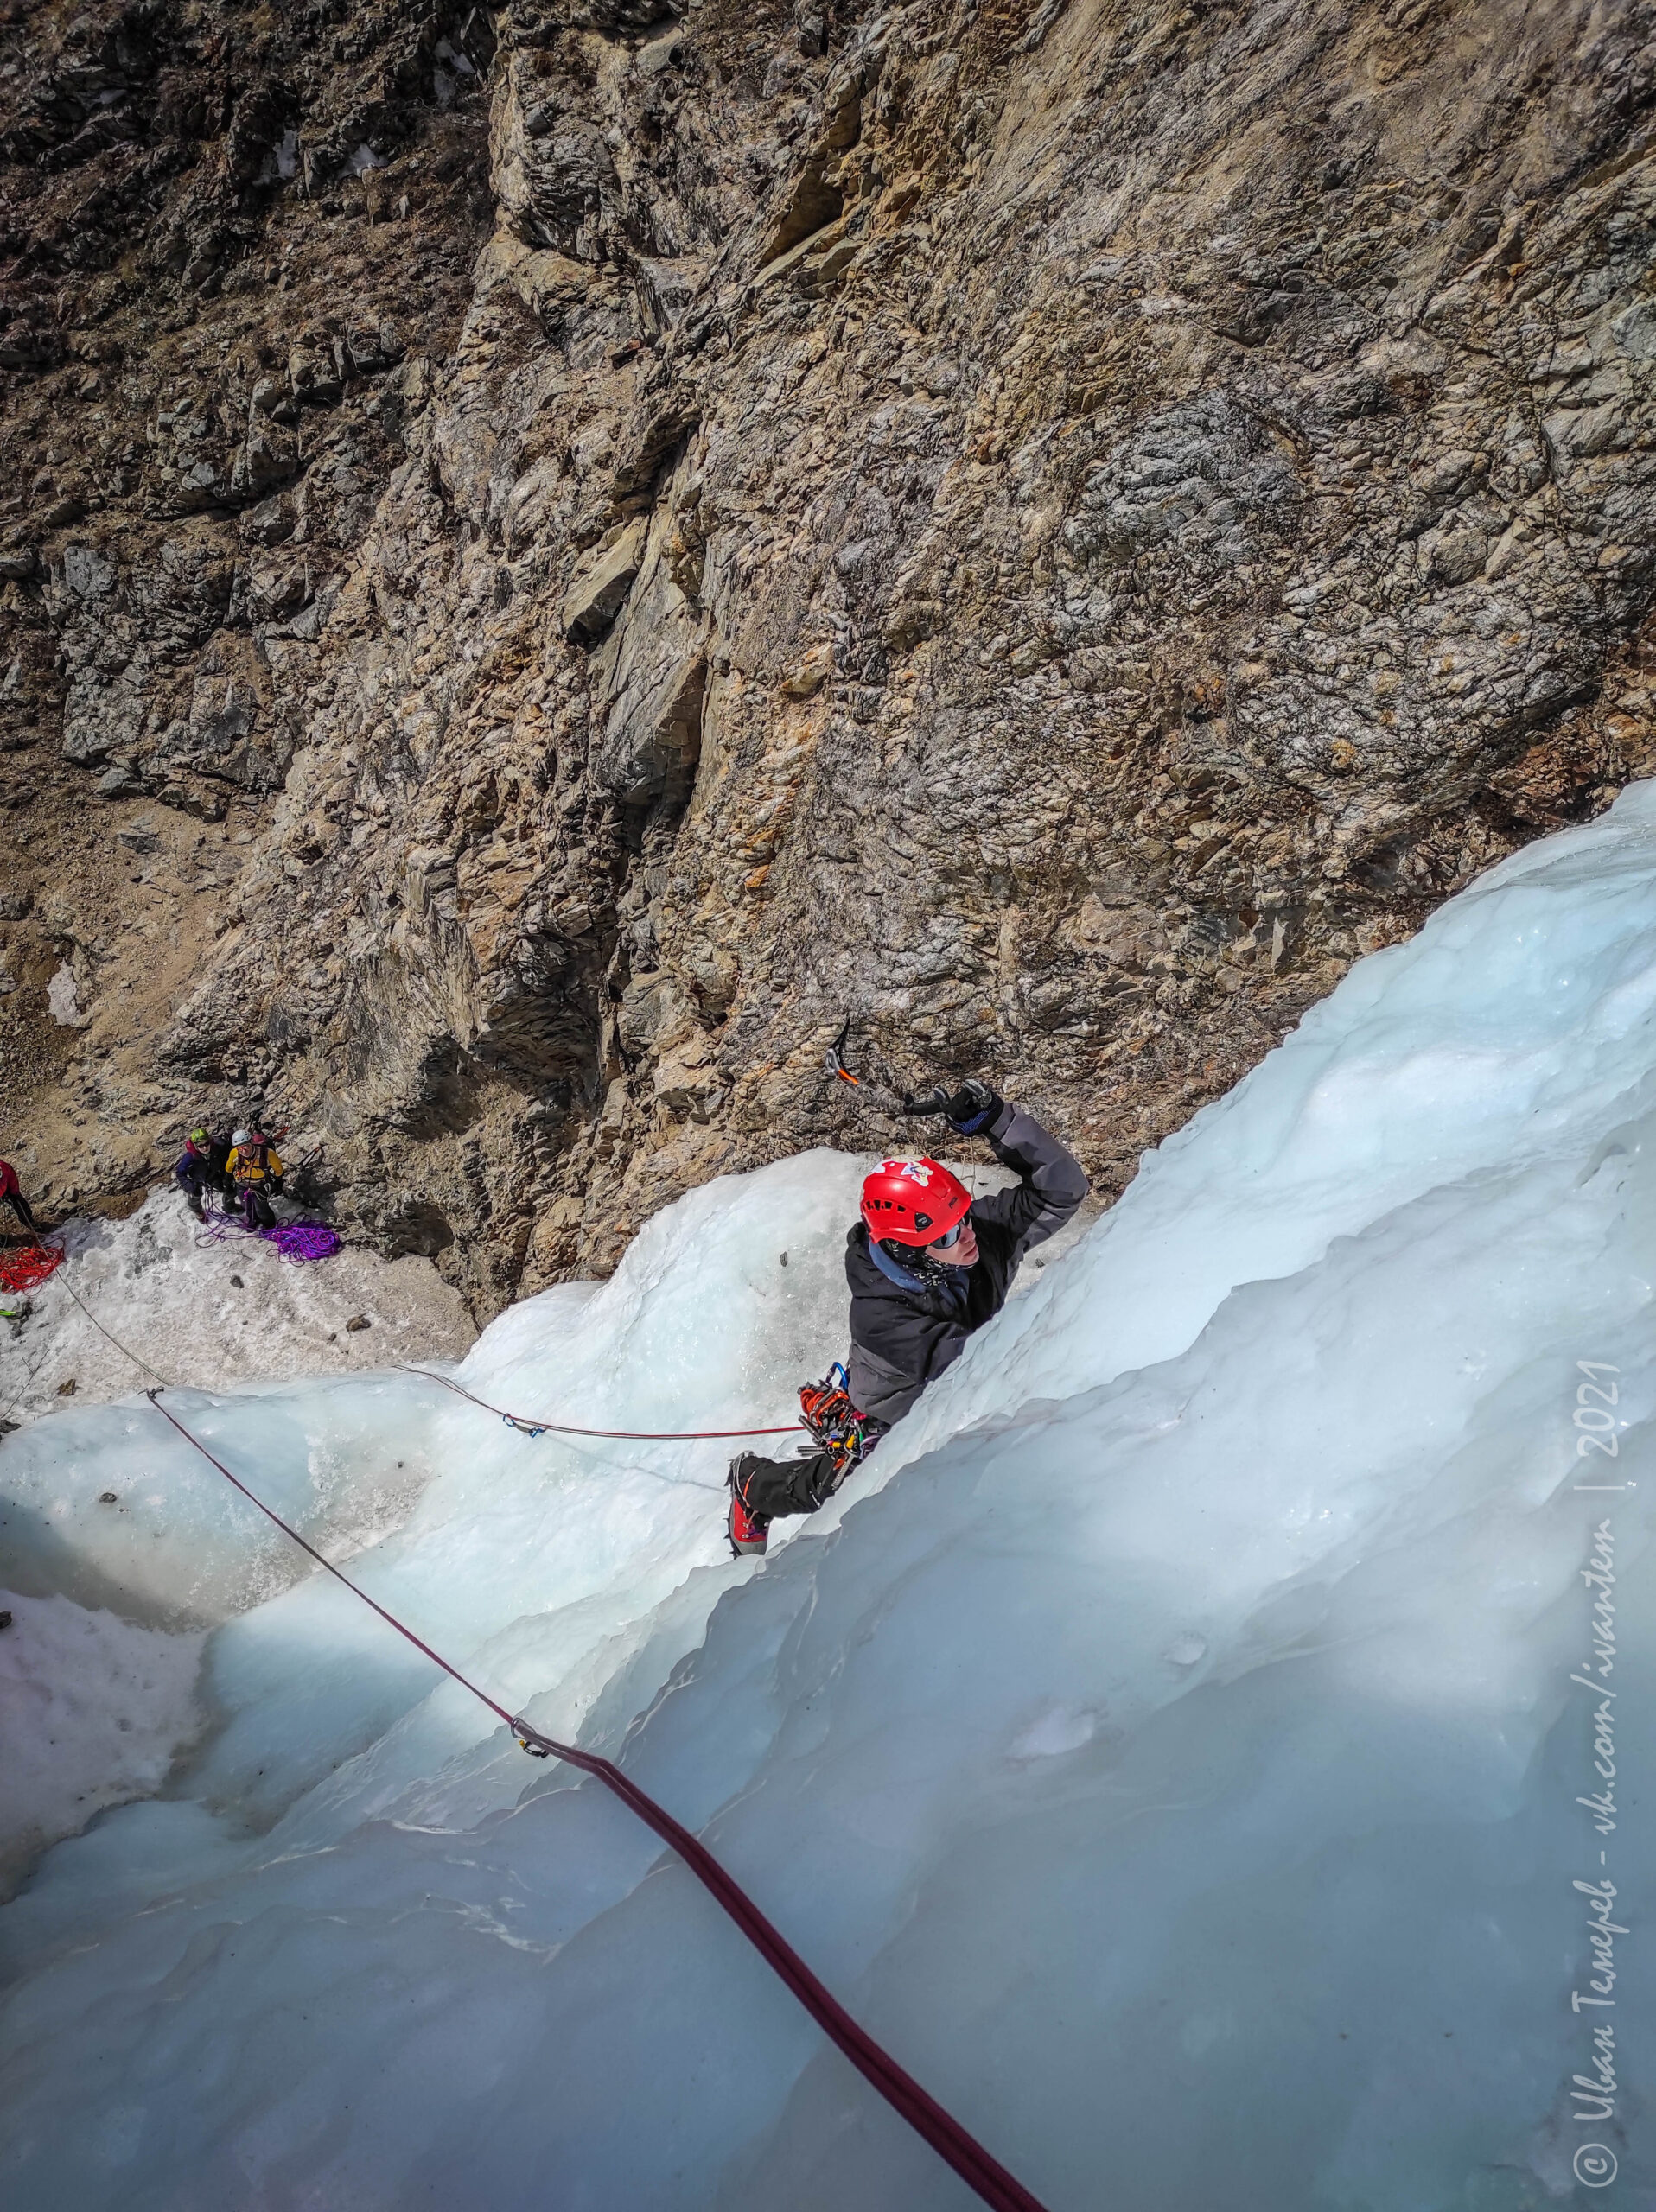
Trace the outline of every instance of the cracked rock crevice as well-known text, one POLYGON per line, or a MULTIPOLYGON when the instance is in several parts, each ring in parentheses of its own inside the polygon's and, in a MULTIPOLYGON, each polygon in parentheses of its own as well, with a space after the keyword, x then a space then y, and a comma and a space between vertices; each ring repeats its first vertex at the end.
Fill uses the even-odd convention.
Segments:
POLYGON ((387 1251, 429 1253, 481 1317, 524 1288, 608 1268, 643 1219, 692 1182, 818 1142, 886 1149, 893 1130, 819 1067, 846 1015, 871 1064, 907 1082, 983 1071, 1060 1128, 1108 1195, 1151 1145, 1238 1077, 1359 955, 1406 937, 1437 901, 1529 837, 1594 812, 1653 764, 1656 233, 1651 6, 1588 4, 1183 9, 1108 0, 819 8, 443 8, 334 0, 290 18, 191 4, 57 11, 18 0, 1 89, 0 1123, 28 1178, 55 1203, 128 1204, 197 1112, 258 1113, 315 1134, 317 1193, 387 1251))

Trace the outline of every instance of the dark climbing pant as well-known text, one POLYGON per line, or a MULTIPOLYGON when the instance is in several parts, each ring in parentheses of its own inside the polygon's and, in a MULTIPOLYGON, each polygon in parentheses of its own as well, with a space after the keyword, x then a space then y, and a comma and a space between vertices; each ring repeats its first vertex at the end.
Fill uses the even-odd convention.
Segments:
POLYGON ((831 1454, 820 1449, 788 1461, 773 1460, 754 1453, 741 1454, 732 1464, 731 1471, 737 1496, 748 1511, 767 1521, 811 1513, 818 1509, 838 1487, 831 1454))
POLYGON ((198 1218, 202 1217, 204 1198, 207 1187, 217 1181, 204 1161, 186 1160, 175 1168, 175 1175, 191 1210, 198 1218))
POLYGON ((39 1235, 39 1226, 29 1202, 19 1191, 5 1193, 7 1202, 23 1229, 32 1235, 39 1235))
POLYGON ((256 1184, 248 1184, 243 1187, 240 1194, 244 1219, 249 1230, 275 1227, 275 1216, 268 1197, 262 1187, 256 1184))

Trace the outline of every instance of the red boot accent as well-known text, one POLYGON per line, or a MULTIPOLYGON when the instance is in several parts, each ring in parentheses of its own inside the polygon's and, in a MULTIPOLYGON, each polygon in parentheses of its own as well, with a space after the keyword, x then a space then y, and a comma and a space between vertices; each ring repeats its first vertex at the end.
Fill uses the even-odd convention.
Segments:
POLYGON ((735 1558, 751 1554, 763 1554, 767 1549, 769 1522, 767 1519, 749 1512, 739 1497, 733 1476, 729 1478, 731 1485, 731 1497, 728 1525, 728 1535, 735 1558))

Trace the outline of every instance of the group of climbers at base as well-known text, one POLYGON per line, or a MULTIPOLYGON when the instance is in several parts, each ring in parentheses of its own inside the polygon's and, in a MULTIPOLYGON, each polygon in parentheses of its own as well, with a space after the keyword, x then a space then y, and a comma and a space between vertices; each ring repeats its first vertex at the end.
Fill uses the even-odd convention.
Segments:
POLYGON ((239 1213, 248 1230, 271 1229, 277 1224, 270 1198, 283 1195, 283 1167, 271 1137, 259 1130, 241 1128, 226 1134, 200 1127, 192 1130, 173 1173, 193 1214, 201 1221, 206 1218, 204 1202, 209 1193, 220 1197, 227 1213, 239 1213))
POLYGON ((818 1440, 787 1462, 745 1452, 730 1465, 728 1533, 735 1554, 764 1552, 772 1520, 816 1511, 935 1378, 958 1359, 968 1338, 1001 1311, 1023 1255, 1065 1226, 1088 1193, 1086 1174, 1067 1147, 1033 1118, 974 1079, 946 1096, 939 1091, 917 1110, 942 1113, 958 1136, 983 1135, 1000 1161, 1021 1178, 1016 1186, 976 1200, 952 1171, 930 1158, 889 1158, 864 1179, 859 1220, 848 1232, 846 1256, 851 1348, 844 1386, 801 1391, 805 1421, 818 1440))
MULTIPOLYGON (((191 1211, 207 1231, 195 1238, 198 1245, 241 1235, 265 1239, 285 1262, 307 1264, 330 1258, 342 1248, 340 1235, 325 1223, 309 1218, 279 1224, 271 1201, 284 1196, 284 1165, 276 1147, 285 1129, 271 1134, 258 1127, 215 1131, 203 1126, 194 1128, 172 1172, 191 1211), (219 1198, 222 1211, 210 1211, 205 1202, 210 1195, 219 1198)), ((298 1163, 302 1173, 315 1154, 298 1163)))
MULTIPOLYGON (((194 1217, 205 1221, 205 1201, 208 1196, 219 1197, 226 1214, 238 1215, 249 1230, 269 1230, 277 1225, 270 1199, 284 1195, 284 1169, 273 1137, 258 1129, 242 1128, 229 1133, 213 1132, 204 1126, 193 1128, 172 1173, 194 1217)), ((0 1200, 7 1204, 22 1229, 32 1237, 40 1236, 42 1229, 22 1189, 15 1166, 0 1158, 0 1200)))
MULTIPOLYGON (((307 1218, 278 1224, 271 1199, 284 1196, 284 1166, 276 1148, 276 1138, 259 1128, 238 1128, 226 1135, 201 1125, 193 1129, 172 1173, 194 1215, 207 1232, 195 1240, 200 1244, 243 1234, 268 1242, 283 1262, 305 1265, 330 1258, 342 1249, 340 1235, 325 1223, 307 1218), (223 1211, 209 1212, 205 1203, 209 1196, 219 1198, 223 1211)), ((45 1227, 37 1219, 11 1163, 0 1159, 0 1194, 29 1240, 21 1246, 0 1237, 0 1294, 17 1297, 41 1287, 69 1255, 64 1242, 44 1243, 45 1227)), ((28 1307, 4 1314, 10 1321, 22 1319, 28 1307)))

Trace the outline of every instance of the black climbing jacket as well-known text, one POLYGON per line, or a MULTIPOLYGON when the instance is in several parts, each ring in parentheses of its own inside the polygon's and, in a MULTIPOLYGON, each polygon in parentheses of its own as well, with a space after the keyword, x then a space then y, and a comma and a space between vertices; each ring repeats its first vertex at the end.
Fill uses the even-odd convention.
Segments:
MULTIPOLYGON (((936 1283, 901 1268, 870 1247, 867 1227, 859 1221, 847 1236, 846 1272, 851 1292, 850 1395, 875 1437, 901 1418, 931 1381, 957 1359, 968 1337, 1000 1311, 1023 1254, 1064 1226, 1087 1192, 1086 1173, 1065 1147, 1031 1116, 1003 1103, 982 1131, 1003 1163, 1020 1174, 1020 1184, 974 1202, 969 1214, 977 1235, 980 1257, 969 1270, 939 1266, 936 1283)), ((744 1452, 732 1465, 731 1478, 745 1510, 765 1520, 812 1513, 833 1493, 841 1478, 830 1451, 807 1449, 789 1461, 744 1452)))
POLYGON ((851 1293, 850 1393, 853 1404, 883 1429, 908 1412, 927 1385, 957 1360, 968 1338, 1001 1310, 1022 1257, 1067 1223, 1087 1193, 1086 1173, 1067 1147, 1027 1113, 1004 1103, 983 1132, 1002 1163, 1020 1174, 1019 1185, 974 1201, 970 1212, 980 1256, 969 1270, 947 1269, 939 1287, 911 1278, 914 1287, 895 1280, 870 1250, 868 1230, 860 1221, 847 1236, 846 1274, 851 1293), (964 1299, 957 1279, 965 1275, 964 1299))
POLYGON ((218 1186, 221 1179, 207 1155, 197 1151, 193 1145, 187 1145, 185 1151, 175 1163, 174 1174, 180 1185, 191 1195, 200 1199, 210 1189, 218 1186))

